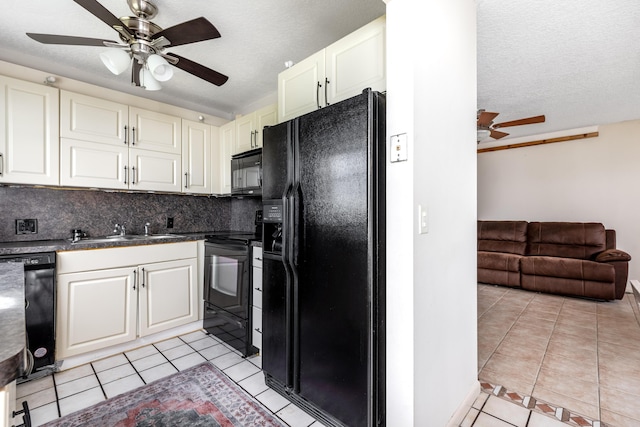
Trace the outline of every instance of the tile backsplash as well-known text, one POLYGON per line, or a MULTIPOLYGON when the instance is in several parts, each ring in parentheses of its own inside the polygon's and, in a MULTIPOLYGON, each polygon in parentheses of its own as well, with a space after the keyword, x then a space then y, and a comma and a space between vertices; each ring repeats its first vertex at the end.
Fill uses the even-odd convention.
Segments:
POLYGON ((112 235, 115 223, 125 224, 128 234, 143 234, 145 222, 150 222, 150 233, 180 233, 234 229, 253 232, 255 211, 260 205, 260 199, 240 199, 164 194, 114 192, 80 189, 76 190, 27 187, 0 186, 0 241, 39 240, 70 238, 72 229, 80 229, 92 236, 112 235), (38 234, 16 234, 16 219, 38 219, 38 234), (174 227, 170 229, 166 227, 167 217, 174 217, 174 227))

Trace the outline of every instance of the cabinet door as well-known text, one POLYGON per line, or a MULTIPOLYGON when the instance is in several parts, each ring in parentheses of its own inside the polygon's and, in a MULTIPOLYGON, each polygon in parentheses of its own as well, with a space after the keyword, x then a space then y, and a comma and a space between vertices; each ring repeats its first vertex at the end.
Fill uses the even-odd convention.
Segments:
POLYGON ((324 49, 298 63, 278 75, 278 119, 283 122, 301 115, 315 110, 324 106, 325 55, 324 49))
POLYGON ((236 124, 236 141, 233 154, 241 153, 255 148, 255 140, 256 118, 255 112, 238 118, 235 120, 236 124))
POLYGON ((140 301, 139 308, 140 330, 139 335, 144 336, 189 323, 198 320, 197 265, 197 260, 193 258, 145 265, 140 267, 140 301))
POLYGON ((211 171, 210 175, 211 179, 211 194, 220 194, 222 182, 221 179, 221 149, 222 149, 220 141, 220 128, 216 126, 211 126, 211 171))
POLYGON ((235 142, 235 136, 236 130, 235 121, 226 124, 220 127, 220 162, 219 160, 220 185, 218 194, 231 194, 231 158, 233 149, 235 142))
POLYGON ((57 289, 56 360, 71 356, 134 340, 136 335, 137 293, 134 268, 132 267, 57 275, 57 289))
POLYGON ((124 145, 112 145, 61 138, 60 143, 60 184, 64 186, 73 186, 118 189, 127 189, 129 177, 128 164, 128 148, 124 145))
POLYGON ((61 91, 60 98, 60 137, 109 144, 126 146, 128 142, 128 109, 127 105, 85 95, 65 91, 61 91))
POLYGON ((59 93, 57 88, 0 76, 0 183, 9 183, 55 185, 59 185, 59 93))
POLYGON ((385 17, 383 16, 348 35, 325 49, 326 71, 326 78, 325 82, 327 95, 326 106, 357 95, 367 88, 381 92, 386 90, 385 43, 385 17))
POLYGON ((181 118, 161 113, 131 107, 129 108, 130 140, 130 146, 137 148, 157 151, 176 154, 181 154, 181 118))
POLYGON ((184 120, 182 122, 182 192, 187 193, 210 194, 212 182, 211 175, 211 126, 203 123, 184 120))
POLYGON ((181 192, 181 155, 130 148, 129 151, 129 189, 139 190, 177 192, 181 192))
POLYGON ((256 116, 255 147, 253 148, 258 148, 263 146, 263 128, 266 126, 274 125, 278 123, 277 116, 277 105, 273 104, 256 111, 255 116, 256 116))

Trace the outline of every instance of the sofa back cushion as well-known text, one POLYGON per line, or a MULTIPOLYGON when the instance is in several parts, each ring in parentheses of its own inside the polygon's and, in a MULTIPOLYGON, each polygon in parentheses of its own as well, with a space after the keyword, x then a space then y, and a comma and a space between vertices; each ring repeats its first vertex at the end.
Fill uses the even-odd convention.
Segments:
POLYGON ((604 226, 600 223, 545 222, 530 222, 528 226, 528 236, 527 255, 538 255, 571 258, 588 260, 598 253, 606 249, 606 235, 604 226))
POLYGON ((527 221, 478 221, 478 251, 510 253, 521 255, 525 255, 527 234, 527 221))

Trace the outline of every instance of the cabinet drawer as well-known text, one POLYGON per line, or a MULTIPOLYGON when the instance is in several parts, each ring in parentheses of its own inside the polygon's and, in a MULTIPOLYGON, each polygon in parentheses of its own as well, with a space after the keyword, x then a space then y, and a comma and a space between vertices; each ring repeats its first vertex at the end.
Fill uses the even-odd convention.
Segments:
POLYGON ((262 268, 262 248, 260 247, 253 247, 253 251, 252 266, 255 267, 262 268))
POLYGON ((254 306, 252 309, 252 344, 257 348, 261 349, 262 339, 262 310, 254 306))

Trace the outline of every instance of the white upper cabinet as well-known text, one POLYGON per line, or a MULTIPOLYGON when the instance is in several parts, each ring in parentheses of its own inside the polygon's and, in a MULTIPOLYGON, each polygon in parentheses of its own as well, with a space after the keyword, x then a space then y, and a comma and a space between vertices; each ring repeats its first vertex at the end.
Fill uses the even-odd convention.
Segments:
MULTIPOLYGON (((211 158, 212 146, 211 141, 212 127, 205 123, 182 120, 182 169, 183 173, 182 186, 182 191, 186 193, 211 194, 212 184, 212 165, 211 158)), ((214 165, 216 170, 218 165, 214 165)))
POLYGON ((241 117, 235 120, 236 126, 235 147, 233 154, 241 153, 262 147, 262 130, 264 126, 277 124, 277 106, 273 104, 241 117))
POLYGON ((217 179, 213 182, 217 181, 217 187, 213 186, 213 193, 220 195, 231 194, 231 159, 235 145, 236 129, 236 125, 235 121, 227 123, 219 128, 219 169, 217 179))
POLYGON ((41 185, 59 185, 59 90, 55 88, 0 76, 0 183, 36 184, 41 185))
POLYGON ((60 137, 90 142, 127 146, 129 137, 128 126, 128 105, 62 90, 60 96, 60 137))
POLYGON ((255 112, 238 118, 235 120, 236 126, 236 141, 233 153, 234 154, 245 152, 253 149, 255 144, 255 127, 256 129, 255 112))
POLYGON ((326 73, 325 86, 325 104, 329 105, 347 99, 360 93, 366 88, 382 92, 386 90, 385 42, 385 17, 383 16, 331 45, 325 49, 325 67, 326 73))
POLYGON ((382 16, 319 52, 307 58, 279 74, 278 81, 278 119, 282 122, 351 97, 357 95, 367 88, 381 92, 386 90, 386 70, 385 35, 386 17, 382 16))
POLYGON ((133 107, 129 107, 129 122, 131 138, 131 146, 142 149, 157 151, 176 154, 181 154, 181 118, 161 113, 145 110, 133 107))
POLYGON ((152 191, 181 192, 182 188, 181 169, 182 140, 181 119, 177 117, 133 107, 102 99, 61 90, 61 129, 60 185, 87 187, 152 191))
POLYGON ((325 56, 325 52, 322 50, 280 73, 278 77, 278 112, 279 120, 283 122, 320 108, 324 105, 325 56))
POLYGON ((263 147, 263 127, 278 124, 277 105, 273 104, 256 111, 255 113, 257 126, 256 124, 255 148, 263 147))

